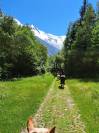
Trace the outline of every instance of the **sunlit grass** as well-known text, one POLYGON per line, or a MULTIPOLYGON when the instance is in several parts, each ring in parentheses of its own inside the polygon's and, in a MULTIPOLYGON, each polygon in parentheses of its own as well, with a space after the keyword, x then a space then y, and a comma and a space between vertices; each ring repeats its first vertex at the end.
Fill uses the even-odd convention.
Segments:
POLYGON ((87 130, 88 133, 98 133, 99 131, 99 82, 92 81, 76 80, 67 80, 67 85, 68 85, 74 99, 76 103, 80 110, 81 116, 86 126, 87 130))
POLYGON ((34 114, 37 110, 40 104, 43 100, 45 95, 46 95, 49 88, 53 80, 53 76, 49 74, 46 74, 46 75, 34 77, 20 79, 16 81, 4 82, 0 82, 0 133, 19 133, 22 127, 25 127, 26 121, 29 116, 34 114))

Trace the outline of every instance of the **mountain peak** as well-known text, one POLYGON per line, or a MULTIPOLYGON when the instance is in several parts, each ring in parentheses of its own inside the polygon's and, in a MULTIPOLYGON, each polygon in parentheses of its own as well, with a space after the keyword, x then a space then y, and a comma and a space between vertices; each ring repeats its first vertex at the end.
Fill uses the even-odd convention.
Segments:
POLYGON ((47 43, 50 43, 48 44, 60 50, 61 48, 62 50, 64 39, 65 41, 65 36, 58 36, 48 33, 43 32, 45 31, 40 30, 36 27, 33 25, 30 26, 32 30, 34 33, 34 35, 47 43))
MULTIPOLYGON (((38 41, 39 41, 45 46, 48 48, 48 54, 51 55, 55 54, 61 50, 63 46, 63 42, 64 42, 66 36, 62 35, 64 36, 57 36, 49 33, 43 32, 45 31, 40 30, 35 26, 34 25, 30 25, 31 30, 34 34, 38 41)), ((19 20, 15 19, 14 19, 18 25, 23 26, 23 25, 19 20)))

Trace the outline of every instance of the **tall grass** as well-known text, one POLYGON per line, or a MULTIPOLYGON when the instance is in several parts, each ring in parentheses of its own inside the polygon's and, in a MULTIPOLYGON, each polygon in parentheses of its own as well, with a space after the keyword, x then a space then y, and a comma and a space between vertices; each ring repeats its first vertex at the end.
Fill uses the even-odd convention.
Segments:
POLYGON ((34 114, 37 110, 39 106, 47 92, 49 88, 49 87, 53 80, 53 76, 49 74, 46 74, 46 75, 34 77, 20 79, 17 81, 4 82, 0 82, 0 133, 19 133, 22 127, 26 127, 25 126, 26 121, 29 116, 34 114))
POLYGON ((83 120, 85 123, 87 130, 88 133, 99 133, 99 82, 91 81, 75 80, 67 80, 67 85, 68 85, 74 99, 80 110, 81 116, 83 120))

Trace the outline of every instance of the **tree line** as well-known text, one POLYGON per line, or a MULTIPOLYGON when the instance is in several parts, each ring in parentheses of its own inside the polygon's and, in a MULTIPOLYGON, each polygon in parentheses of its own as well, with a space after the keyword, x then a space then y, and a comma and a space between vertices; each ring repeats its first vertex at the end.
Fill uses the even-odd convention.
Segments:
POLYGON ((45 68, 47 57, 47 48, 45 47, 37 41, 30 27, 26 25, 25 26, 21 26, 17 24, 13 17, 8 16, 3 14, 1 10, 0 12, 0 79, 10 79, 16 77, 26 76, 30 76, 43 73, 45 72, 45 68))
POLYGON ((99 74, 99 2, 97 3, 97 7, 96 12, 94 9, 92 5, 92 4, 87 3, 87 0, 83 0, 83 4, 80 10, 80 18, 74 22, 72 23, 70 23, 64 44, 64 60, 65 58, 64 64, 64 68, 65 72, 68 77, 97 77, 99 74))
POLYGON ((28 25, 23 26, 19 26, 14 20, 12 17, 4 15, 1 11, 0 14, 0 79, 7 79, 15 77, 28 76, 30 76, 38 74, 45 73, 45 69, 55 74, 56 76, 56 73, 62 70, 64 71, 67 77, 95 77, 99 76, 99 2, 97 2, 97 8, 95 11, 92 5, 87 2, 87 0, 83 0, 83 4, 80 10, 80 17, 74 22, 70 23, 68 29, 64 43, 64 48, 56 55, 49 57, 47 55, 47 48, 45 47, 37 41, 31 29, 28 25))

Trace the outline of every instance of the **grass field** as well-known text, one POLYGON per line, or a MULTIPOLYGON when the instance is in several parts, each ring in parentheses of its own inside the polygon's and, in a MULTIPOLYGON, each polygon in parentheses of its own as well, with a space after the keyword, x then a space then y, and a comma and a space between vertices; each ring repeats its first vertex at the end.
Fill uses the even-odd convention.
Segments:
POLYGON ((50 89, 47 96, 43 102, 42 106, 40 106, 40 110, 37 112, 36 117, 35 116, 37 122, 40 127, 51 127, 56 126, 56 132, 54 133, 86 133, 85 131, 85 127, 83 122, 82 121, 79 116, 79 112, 77 107, 74 102, 74 101, 71 96, 69 89, 66 84, 65 89, 59 89, 59 81, 55 81, 53 85, 50 89))
POLYGON ((39 116, 37 119, 39 125, 42 123, 49 127, 50 125, 51 127, 55 124, 57 128, 55 130, 59 133, 69 133, 73 132, 78 133, 82 133, 84 129, 83 124, 84 123, 86 130, 87 133, 99 133, 99 83, 98 81, 78 80, 76 79, 66 80, 66 85, 64 90, 60 90, 58 87, 59 85, 59 81, 55 81, 54 84, 49 92, 49 95, 45 100, 44 99, 54 78, 53 76, 49 74, 44 74, 46 75, 27 78, 23 78, 16 81, 0 82, 0 133, 20 133, 21 129, 26 126, 25 123, 26 125, 27 118, 31 115, 35 115, 35 114, 43 101, 45 101, 43 109, 39 112, 41 115, 41 119, 39 116), (79 113, 81 114, 81 119, 78 119, 79 113))
POLYGON ((0 133, 19 133, 22 127, 25 127, 26 121, 29 116, 34 114, 37 110, 40 104, 43 100, 45 95, 46 95, 53 80, 53 76, 48 74, 46 74, 46 75, 34 77, 20 79, 16 81, 2 82, 0 82, 0 133))
POLYGON ((67 80, 66 82, 71 92, 73 99, 74 97, 75 102, 77 105, 80 111, 81 116, 84 122, 87 129, 87 133, 99 133, 99 83, 98 81, 78 80, 67 80))

